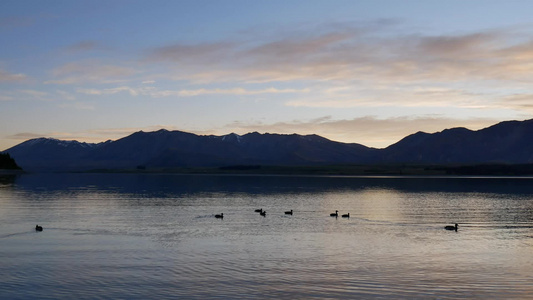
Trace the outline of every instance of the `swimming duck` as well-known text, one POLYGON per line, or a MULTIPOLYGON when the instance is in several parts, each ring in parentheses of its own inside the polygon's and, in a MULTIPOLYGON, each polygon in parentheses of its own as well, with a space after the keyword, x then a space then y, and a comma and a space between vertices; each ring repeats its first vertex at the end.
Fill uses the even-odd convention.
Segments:
POLYGON ((293 214, 293 210, 291 209, 290 211, 286 211, 285 214, 288 215, 292 215, 293 214))
POLYGON ((36 225, 35 230, 38 231, 43 231, 43 227, 38 225, 36 225))
POLYGON ((345 218, 349 218, 350 216, 349 212, 348 214, 343 214, 342 217, 345 218))
POLYGON ((335 213, 331 213, 330 216, 334 217, 338 217, 338 210, 336 210, 335 213))
POLYGON ((215 215, 215 218, 223 218, 223 213, 215 215))
POLYGON ((261 216, 266 216, 266 211, 263 211, 261 212, 260 213, 261 216))
POLYGON ((450 226, 450 225, 443 227, 447 230, 453 230, 457 231, 458 229, 458 225, 456 222, 455 226, 450 226))
POLYGON ((262 208, 260 209, 256 209, 255 212, 261 213, 263 211, 262 208))

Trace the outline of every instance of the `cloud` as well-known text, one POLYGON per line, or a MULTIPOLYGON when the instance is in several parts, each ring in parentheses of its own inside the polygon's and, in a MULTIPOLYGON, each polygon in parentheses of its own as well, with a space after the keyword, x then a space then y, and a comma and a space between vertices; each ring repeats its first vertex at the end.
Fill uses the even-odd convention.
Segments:
POLYGON ((0 95, 0 101, 13 101, 15 98, 11 96, 5 95, 0 95))
POLYGON ((303 97, 293 97, 285 105, 295 107, 336 108, 359 107, 450 107, 474 109, 491 109, 503 107, 514 110, 531 109, 524 101, 510 101, 510 95, 518 88, 528 94, 532 94, 530 83, 533 79, 533 44, 527 34, 509 30, 497 29, 457 34, 430 35, 402 33, 395 23, 384 26, 364 27, 357 24, 325 27, 315 31, 292 32, 288 35, 270 36, 270 40, 244 39, 238 42, 187 45, 185 52, 178 44, 152 51, 150 57, 159 63, 167 63, 169 77, 178 80, 187 80, 198 83, 212 83, 233 81, 245 83, 270 83, 274 85, 282 82, 304 84, 312 88, 312 93, 303 97))
POLYGON ((109 95, 116 94, 122 92, 128 92, 131 96, 135 96, 139 95, 139 90, 125 86, 120 86, 120 87, 105 89, 77 89, 78 94, 79 93, 91 95, 109 95))
POLYGON ((87 41, 81 41, 77 43, 71 45, 66 48, 67 52, 73 53, 84 52, 95 50, 100 48, 100 46, 98 42, 90 40, 85 40, 87 41))
POLYGON ((68 63, 55 69, 51 73, 56 79, 45 81, 45 84, 69 84, 92 83, 108 83, 119 82, 129 80, 131 76, 135 75, 137 71, 130 67, 126 67, 108 64, 104 64, 99 61, 88 60, 86 61, 68 63))
POLYGON ((470 34, 454 36, 437 36, 417 37, 414 39, 419 41, 414 45, 414 49, 424 54, 429 54, 431 59, 439 58, 448 58, 454 60, 459 59, 464 60, 465 58, 470 59, 475 59, 480 57, 478 55, 483 53, 490 47, 497 46, 496 42, 498 38, 497 34, 493 33, 473 33, 475 34, 470 34))
POLYGON ((278 64, 281 62, 291 64, 303 60, 308 60, 315 56, 322 57, 329 51, 334 50, 340 43, 348 41, 356 37, 356 34, 342 33, 337 33, 333 32, 318 36, 303 37, 295 38, 286 38, 282 40, 271 41, 266 43, 242 52, 244 57, 256 58, 254 60, 261 60, 264 62, 272 62, 278 64))
MULTIPOLYGON (((402 27, 402 23, 389 21, 371 24, 357 23, 340 23, 279 29, 268 31, 250 30, 235 37, 202 43, 172 43, 146 49, 136 61, 126 63, 118 59, 111 64, 96 59, 67 63, 52 70, 48 84, 79 84, 77 92, 97 96, 125 93, 131 96, 166 97, 187 97, 217 95, 293 94, 285 105, 293 107, 333 108, 376 107, 450 107, 476 109, 508 108, 515 110, 531 109, 524 100, 512 99, 514 94, 527 95, 533 93, 530 84, 533 80, 533 44, 527 33, 509 29, 502 29, 435 35, 424 35, 402 27), (159 83, 169 80, 174 80, 196 88, 166 89, 157 86, 155 80, 159 83), (109 88, 94 88, 93 83, 109 84, 118 82, 120 86, 109 88), (271 87, 264 89, 252 88, 257 82, 271 87), (280 88, 292 84, 305 88, 280 88), (133 77, 143 85, 132 86, 133 77)), ((97 42, 86 40, 70 46, 73 50, 86 51, 98 48, 97 42)))
POLYGON ((10 73, 4 70, 0 69, 0 82, 12 82, 21 81, 25 80, 27 76, 24 74, 20 73, 16 74, 10 73))
POLYGON ((6 91, 0 96, 0 101, 38 101, 57 102, 62 100, 73 101, 77 99, 72 93, 62 90, 48 91, 29 89, 20 89, 16 90, 6 91))
POLYGON ((27 95, 31 97, 37 98, 41 98, 46 96, 49 94, 46 92, 34 90, 20 90, 19 92, 23 94, 27 95))
POLYGON ((505 97, 500 101, 498 103, 499 106, 503 108, 508 107, 516 107, 525 111, 528 111, 533 114, 533 93, 529 93, 527 94, 515 94, 505 97))
POLYGON ((407 33, 403 34, 395 32, 390 27, 377 27, 372 29, 353 26, 344 26, 341 31, 336 27, 316 31, 316 35, 305 31, 264 41, 250 37, 246 40, 228 42, 224 41, 192 45, 182 44, 174 44, 151 49, 145 56, 145 61, 156 63, 165 64, 174 78, 194 81, 217 82, 236 80, 247 82, 269 82, 302 80, 354 82, 358 84, 371 84, 382 83, 407 84, 432 82, 451 83, 465 80, 476 84, 480 81, 514 81, 521 82, 532 78, 533 67, 528 59, 533 53, 530 41, 516 38, 512 33, 499 30, 452 35, 431 36, 407 33))
POLYGON ((56 92, 62 99, 67 100, 72 100, 70 101, 76 100, 76 97, 69 92, 61 90, 56 90, 56 92))
POLYGON ((42 135, 34 133, 24 132, 23 133, 19 133, 7 136, 4 138, 8 139, 20 141, 25 141, 31 139, 43 137, 42 135))
POLYGON ((213 42, 215 43, 189 44, 177 44, 162 46, 148 50, 145 56, 144 60, 148 62, 162 62, 166 63, 170 62, 175 63, 183 63, 197 65, 203 65, 217 63, 222 59, 226 59, 235 53, 235 49, 238 45, 231 42, 213 42))
POLYGON ((189 97, 205 95, 247 95, 270 94, 301 93, 305 93, 309 92, 309 89, 284 89, 270 88, 250 90, 243 88, 238 88, 222 89, 218 88, 214 89, 207 89, 203 88, 199 89, 165 90, 160 90, 154 87, 146 87, 134 88, 126 86, 119 87, 106 89, 77 89, 78 94, 79 93, 90 95, 110 95, 122 92, 127 92, 132 96, 142 95, 156 98, 161 97, 189 97))
POLYGON ((315 88, 309 96, 304 97, 294 98, 286 102, 285 106, 296 107, 329 108, 383 107, 431 107, 435 108, 442 107, 479 108, 499 108, 499 106, 490 102, 490 97, 485 93, 477 92, 472 92, 468 90, 442 87, 414 87, 410 86, 406 87, 368 88, 359 88, 348 86, 339 86, 331 88, 315 88))
POLYGON ((158 96, 176 96, 187 97, 205 95, 246 95, 269 94, 299 93, 305 93, 309 92, 309 89, 283 89, 271 88, 255 90, 249 90, 242 88, 233 88, 231 89, 200 89, 190 90, 168 91, 154 92, 153 95, 158 96))
POLYGON ((6 101, 7 100, 26 101, 52 101, 52 95, 49 93, 44 91, 29 89, 19 89, 21 90, 8 91, 3 95, 7 97, 6 101))

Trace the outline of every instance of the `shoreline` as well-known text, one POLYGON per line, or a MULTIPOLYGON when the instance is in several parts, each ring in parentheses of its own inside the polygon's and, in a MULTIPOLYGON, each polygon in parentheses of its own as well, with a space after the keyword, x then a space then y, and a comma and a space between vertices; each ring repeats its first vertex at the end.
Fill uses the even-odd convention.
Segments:
POLYGON ((114 173, 137 174, 194 174, 217 175, 276 175, 299 176, 389 176, 407 177, 412 176, 430 177, 439 176, 445 177, 464 176, 495 176, 516 177, 533 176, 533 164, 508 165, 500 164, 466 165, 414 165, 406 164, 404 165, 333 165, 311 166, 280 166, 258 165, 241 165, 218 167, 186 167, 164 168, 152 168, 148 167, 138 168, 110 169, 72 170, 25 171, 19 170, 0 170, 0 175, 13 175, 41 173, 97 173, 110 174, 114 173))

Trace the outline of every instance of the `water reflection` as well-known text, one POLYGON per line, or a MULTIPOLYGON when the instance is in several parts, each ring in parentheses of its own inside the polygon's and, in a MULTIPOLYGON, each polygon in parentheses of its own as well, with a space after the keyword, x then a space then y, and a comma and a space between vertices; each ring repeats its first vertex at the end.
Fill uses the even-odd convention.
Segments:
POLYGON ((12 186, 14 183, 16 179, 17 175, 0 175, 0 188, 6 186, 12 186))
POLYGON ((14 183, 20 188, 28 190, 55 190, 78 189, 82 188, 114 191, 139 194, 145 192, 152 194, 157 192, 161 195, 172 194, 192 194, 204 192, 262 194, 269 193, 312 193, 328 191, 375 189, 384 190, 391 189, 399 191, 420 192, 481 193, 506 194, 533 194, 533 177, 381 177, 292 176, 236 175, 217 175, 121 174, 29 174, 8 177, 0 176, 7 183, 14 183))
POLYGON ((10 299, 99 298, 126 298, 131 299, 162 298, 211 299, 274 298, 278 299, 325 298, 522 298, 533 293, 531 286, 533 259, 533 187, 531 178, 372 178, 259 176, 208 176, 116 174, 35 174, 19 176, 0 185, 0 257, 5 258, 0 265, 2 296, 10 299), (444 230, 442 226, 455 223, 461 224, 458 232, 444 230), (331 218, 329 212, 350 213, 350 218, 331 218), (33 228, 38 223, 44 226, 44 231, 37 234, 33 228), (262 207, 268 214, 264 217, 253 211, 262 207), (224 213, 224 220, 214 219, 214 213, 224 213), (283 214, 292 208, 294 215, 283 214))

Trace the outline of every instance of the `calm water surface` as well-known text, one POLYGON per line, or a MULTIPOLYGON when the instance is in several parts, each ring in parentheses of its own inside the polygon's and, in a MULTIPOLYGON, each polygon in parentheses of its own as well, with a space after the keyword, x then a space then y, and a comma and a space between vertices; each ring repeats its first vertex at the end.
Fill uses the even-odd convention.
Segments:
POLYGON ((533 299, 533 178, 391 178, 250 176, 99 174, 42 174, 0 178, 0 299, 217 299, 309 299, 406 298, 455 299, 460 298, 533 299), (459 222, 459 232, 443 230, 443 226, 459 222), (350 213, 350 218, 329 217, 336 209, 341 214, 350 213), (268 212, 264 218, 253 211, 261 207, 268 212), (36 223, 44 227, 44 232, 34 232, 36 223), (225 213, 222 220, 213 217, 219 213, 225 213), (284 211, 293 209, 294 215, 285 215, 284 211))

